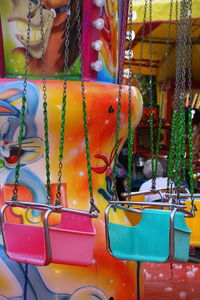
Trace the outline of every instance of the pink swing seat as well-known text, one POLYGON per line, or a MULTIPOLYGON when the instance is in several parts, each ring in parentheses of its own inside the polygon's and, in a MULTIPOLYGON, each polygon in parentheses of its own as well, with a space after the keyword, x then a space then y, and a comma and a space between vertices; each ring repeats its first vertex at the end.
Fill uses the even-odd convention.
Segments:
POLYGON ((87 215, 81 215, 63 211, 61 217, 61 221, 60 225, 53 227, 49 227, 52 256, 51 262, 54 263, 78 265, 84 265, 86 266, 91 264, 93 260, 94 237, 96 233, 91 221, 91 217, 87 215))
MULTIPOLYGON (((57 210, 43 206, 42 208, 32 204, 30 208, 39 209, 45 209, 46 211, 44 218, 44 226, 39 226, 20 224, 11 223, 4 221, 4 212, 7 207, 14 204, 9 202, 1 208, 1 222, 3 238, 5 250, 9 258, 14 261, 42 266, 52 263, 86 266, 90 265, 93 261, 94 235, 95 237, 96 232, 91 220, 94 215, 83 211, 79 211, 68 209, 63 209, 57 210), (52 212, 61 213, 61 221, 59 225, 48 227, 48 218, 52 212)), ((18 206, 17 203, 13 205, 18 206)))

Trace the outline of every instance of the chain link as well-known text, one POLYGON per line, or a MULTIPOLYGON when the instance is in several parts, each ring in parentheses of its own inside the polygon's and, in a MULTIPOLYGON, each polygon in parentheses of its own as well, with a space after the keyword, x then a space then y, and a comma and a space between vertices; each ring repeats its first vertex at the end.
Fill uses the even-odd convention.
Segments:
POLYGON ((130 0, 129 7, 129 38, 128 57, 128 64, 130 75, 129 73, 128 92, 128 174, 127 178, 128 186, 128 192, 130 192, 132 187, 132 174, 133 152, 134 136, 134 132, 132 129, 132 80, 133 76, 132 75, 132 20, 133 4, 133 0, 130 0))
POLYGON ((47 202, 49 205, 51 201, 50 188, 50 170, 49 145, 49 137, 48 132, 49 134, 48 117, 48 109, 47 111, 48 105, 47 98, 46 75, 46 66, 45 49, 44 42, 45 44, 44 34, 45 36, 44 30, 44 26, 43 7, 43 0, 40 0, 40 10, 41 30, 41 38, 42 58, 42 82, 43 86, 42 87, 43 93, 42 98, 43 96, 43 105, 44 125, 45 147, 45 152, 46 172, 46 178, 47 198, 47 202))
POLYGON ((194 188, 193 167, 193 147, 192 126, 192 106, 191 108, 193 96, 192 89, 192 0, 188 0, 188 12, 189 10, 188 19, 189 17, 188 26, 188 84, 189 96, 188 101, 189 99, 188 110, 188 140, 189 156, 188 154, 189 162, 189 172, 190 190, 192 202, 191 203, 191 210, 195 212, 194 196, 193 198, 194 188))
MULTIPOLYGON (((186 139, 185 141, 186 134, 185 101, 186 73, 186 63, 187 35, 188 37, 188 58, 190 55, 189 45, 191 44, 191 35, 189 38, 189 33, 191 18, 188 14, 189 9, 191 13, 191 0, 182 0, 180 8, 180 17, 179 26, 177 25, 176 53, 176 80, 175 85, 174 108, 173 119, 171 136, 170 143, 170 151, 168 161, 168 178, 173 180, 178 189, 180 188, 181 184, 181 180, 185 180, 186 170, 186 139)), ((189 80, 189 84, 191 87, 191 59, 190 57, 188 65, 189 69, 188 73, 190 78, 189 80)), ((178 21, 178 1, 176 1, 176 18, 178 21)), ((192 154, 192 145, 189 146, 190 157, 192 154)), ((188 127, 189 134, 190 135, 192 129, 188 127)), ((188 111, 188 117, 191 118, 190 111, 188 111)), ((188 118, 188 126, 192 126, 190 122, 188 118)), ((189 136, 189 145, 192 138, 189 136)))
POLYGON ((121 106, 122 88, 123 80, 124 60, 125 47, 126 33, 126 16, 128 8, 128 1, 125 1, 124 6, 123 4, 122 21, 122 26, 121 39, 120 52, 119 71, 119 86, 117 102, 117 108, 116 123, 115 142, 115 150, 114 157, 113 172, 112 176, 113 184, 113 197, 116 197, 117 193, 116 186, 117 164, 118 162, 119 142, 119 138, 120 120, 121 106))
POLYGON ((145 0, 144 6, 144 10, 143 21, 142 28, 141 41, 140 52, 139 59, 138 74, 139 79, 140 79, 141 73, 142 60, 143 56, 143 48, 144 42, 145 32, 146 18, 147 14, 147 10, 148 0, 145 0))
POLYGON ((26 101, 26 96, 27 84, 28 74, 29 56, 30 40, 31 20, 32 3, 31 0, 29 0, 28 3, 28 13, 27 32, 27 37, 25 53, 25 70, 24 74, 23 91, 22 104, 21 111, 21 115, 19 129, 18 144, 18 148, 19 146, 17 157, 18 155, 18 159, 15 171, 15 182, 13 192, 13 196, 12 200, 14 201, 17 200, 18 196, 18 186, 19 182, 20 166, 21 168, 20 161, 20 154, 21 156, 23 138, 25 121, 26 101))
POLYGON ((77 22, 78 42, 79 52, 81 64, 80 68, 81 82, 82 103, 83 117, 84 129, 84 133, 86 150, 87 170, 88 176, 88 180, 90 199, 90 212, 94 212, 95 211, 99 212, 99 210, 96 206, 94 202, 93 191, 92 172, 91 172, 90 151, 89 143, 88 126, 88 122, 86 100, 86 95, 84 77, 84 73, 82 57, 82 39, 81 35, 82 31, 81 24, 81 19, 80 14, 81 16, 80 7, 80 0, 77 0, 76 12, 77 22))
POLYGON ((64 147, 65 127, 66 121, 66 109, 67 101, 66 103, 67 97, 67 81, 68 77, 67 73, 69 68, 68 64, 69 60, 69 50, 70 22, 70 15, 71 17, 70 10, 70 6, 71 0, 67 0, 68 6, 68 10, 67 8, 65 35, 65 39, 64 60, 64 74, 63 91, 62 106, 61 121, 60 138, 59 155, 58 176, 58 181, 56 197, 56 205, 60 205, 61 203, 61 192, 62 176, 63 162, 62 164, 63 159, 64 147))
POLYGON ((163 63, 162 74, 162 78, 161 97, 159 113, 158 131, 157 134, 156 152, 155 155, 155 177, 157 177, 158 161, 159 152, 160 148, 161 133, 162 123, 162 119, 164 108, 164 103, 166 90, 167 80, 167 71, 170 46, 171 34, 171 25, 173 6, 173 0, 171 0, 170 3, 169 19, 168 23, 167 34, 167 40, 166 44, 165 55, 163 63))
POLYGON ((154 151, 154 120, 153 109, 154 105, 153 100, 153 84, 152 65, 152 0, 149 0, 149 87, 150 93, 149 97, 150 99, 149 103, 150 111, 150 139, 151 157, 152 177, 152 189, 155 189, 156 187, 156 176, 154 151))

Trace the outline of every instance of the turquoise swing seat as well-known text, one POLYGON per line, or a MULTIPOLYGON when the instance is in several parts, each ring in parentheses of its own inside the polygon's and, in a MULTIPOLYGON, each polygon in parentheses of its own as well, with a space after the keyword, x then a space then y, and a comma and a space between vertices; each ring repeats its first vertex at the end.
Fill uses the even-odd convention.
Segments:
POLYGON ((129 226, 117 224, 110 222, 107 225, 107 236, 109 243, 110 253, 116 258, 124 260, 156 262, 167 262, 171 254, 170 235, 170 230, 172 229, 173 239, 173 256, 172 260, 178 262, 187 262, 189 257, 190 230, 187 226, 184 218, 184 214, 180 212, 175 212, 173 224, 173 228, 170 227, 171 210, 151 209, 144 209, 142 213, 142 217, 139 223, 135 226, 129 226))

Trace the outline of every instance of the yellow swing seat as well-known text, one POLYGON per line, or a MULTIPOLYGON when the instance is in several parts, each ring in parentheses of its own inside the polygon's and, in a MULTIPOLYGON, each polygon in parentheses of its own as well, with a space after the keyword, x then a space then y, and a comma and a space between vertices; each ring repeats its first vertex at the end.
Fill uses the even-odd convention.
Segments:
MULTIPOLYGON (((189 227, 192 232, 191 234, 190 241, 190 246, 193 246, 200 247, 200 197, 199 199, 195 199, 194 202, 195 208, 196 206, 195 216, 191 218, 187 218, 186 221, 187 226, 189 227)), ((189 200, 186 200, 186 205, 188 209, 191 207, 191 200, 187 199, 189 200)))

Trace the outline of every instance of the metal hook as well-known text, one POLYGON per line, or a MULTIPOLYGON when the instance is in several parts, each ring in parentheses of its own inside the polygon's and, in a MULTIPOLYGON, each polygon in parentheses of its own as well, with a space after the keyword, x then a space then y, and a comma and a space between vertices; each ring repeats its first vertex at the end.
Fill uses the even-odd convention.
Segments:
POLYGON ((100 211, 97 207, 94 202, 94 200, 92 197, 90 200, 91 207, 90 205, 90 213, 96 212, 100 213, 100 211))

